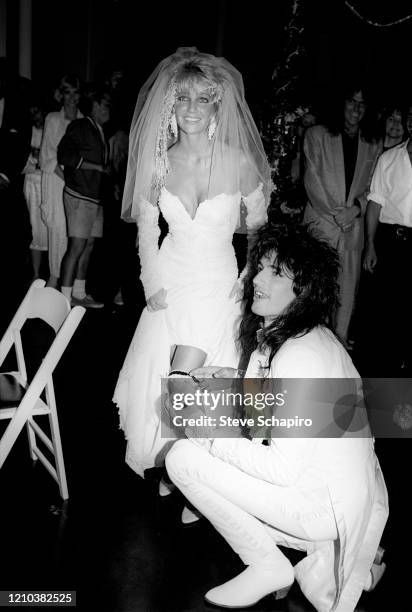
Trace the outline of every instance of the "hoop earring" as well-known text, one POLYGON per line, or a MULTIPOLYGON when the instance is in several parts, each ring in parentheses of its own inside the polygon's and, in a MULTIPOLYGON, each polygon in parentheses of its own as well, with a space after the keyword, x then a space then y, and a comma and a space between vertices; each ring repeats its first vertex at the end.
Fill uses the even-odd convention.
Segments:
POLYGON ((175 113, 174 112, 171 116, 169 124, 169 129, 173 137, 177 138, 178 136, 178 129, 176 117, 175 113))
POLYGON ((217 124, 216 118, 214 115, 210 121, 208 128, 208 139, 210 142, 213 138, 216 130, 217 124))

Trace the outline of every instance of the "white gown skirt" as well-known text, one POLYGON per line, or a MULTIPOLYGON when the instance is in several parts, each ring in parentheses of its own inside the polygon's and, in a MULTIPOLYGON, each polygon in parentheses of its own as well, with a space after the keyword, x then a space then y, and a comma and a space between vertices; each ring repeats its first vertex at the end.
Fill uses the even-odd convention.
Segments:
MULTIPOLYGON (((165 428, 161 424, 161 377, 167 377, 170 367, 171 351, 174 345, 185 345, 198 347, 207 353, 205 364, 238 367, 239 358, 236 340, 240 316, 240 303, 228 297, 237 275, 236 261, 232 252, 229 257, 220 260, 218 279, 211 281, 211 274, 190 275, 193 281, 176 282, 177 269, 170 271, 175 274, 168 277, 173 283, 166 281, 168 308, 153 312, 143 311, 118 380, 113 400, 119 408, 120 426, 124 431, 127 440, 126 463, 138 474, 143 476, 145 469, 163 465, 165 455, 175 440, 165 434, 165 428)), ((180 279, 185 277, 180 267, 179 275, 180 279)), ((165 267, 170 270, 170 259, 165 267)))

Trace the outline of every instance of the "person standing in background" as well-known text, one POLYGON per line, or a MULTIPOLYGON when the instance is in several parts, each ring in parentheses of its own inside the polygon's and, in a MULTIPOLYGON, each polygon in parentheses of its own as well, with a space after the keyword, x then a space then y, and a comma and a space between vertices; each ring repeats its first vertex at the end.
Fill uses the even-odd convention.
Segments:
POLYGON ((373 326, 370 335, 371 344, 370 351, 372 356, 379 355, 377 375, 388 377, 409 376, 412 366, 412 331, 408 285, 412 255, 412 103, 406 116, 406 125, 409 139, 383 153, 379 159, 372 179, 366 216, 366 243, 363 266, 366 271, 374 274, 374 300, 375 310, 370 313, 369 326, 373 326))
POLYGON ((393 103, 385 108, 382 114, 381 120, 382 126, 382 139, 383 137, 382 148, 383 152, 397 145, 407 137, 405 111, 400 105, 393 103))
MULTIPOLYGON (((381 351, 376 352, 372 347, 376 344, 376 331, 379 327, 379 315, 376 309, 376 305, 379 301, 379 280, 369 267, 367 262, 370 245, 366 227, 365 232, 364 266, 361 275, 356 308, 352 323, 352 334, 356 337, 357 359, 363 361, 365 370, 372 375, 374 369, 378 364, 374 363, 376 357, 381 351)), ((407 137, 406 120, 406 111, 399 102, 395 101, 383 108, 379 120, 380 150, 381 154, 399 144, 407 137)), ((366 226, 368 222, 366 214, 365 221, 366 226)), ((380 248, 384 247, 381 242, 380 248)))
POLYGON ((58 101, 63 103, 59 111, 49 113, 46 117, 42 142, 40 152, 40 166, 42 173, 42 215, 48 228, 48 242, 50 275, 47 285, 58 289, 60 278, 60 268, 62 259, 67 248, 67 237, 66 220, 63 203, 63 193, 64 181, 63 170, 59 165, 57 159, 57 151, 58 145, 70 122, 83 116, 78 109, 80 98, 80 79, 75 75, 64 75, 61 80, 55 96, 58 101))
POLYGON ((354 308, 361 268, 361 260, 364 238, 364 227, 363 218, 366 210, 368 185, 379 150, 378 142, 370 136, 365 128, 365 115, 367 107, 365 93, 361 85, 355 84, 347 88, 340 97, 340 103, 337 107, 335 116, 326 124, 313 126, 306 131, 304 143, 305 165, 304 182, 308 200, 304 215, 304 222, 310 224, 312 229, 337 249, 340 257, 341 267, 339 279, 340 293, 340 305, 336 312, 335 331, 349 349, 351 344, 348 340, 349 327, 354 308))
POLYGON ((2 274, 2 285, 4 293, 1 308, 5 315, 5 320, 14 312, 20 300, 18 293, 21 288, 21 281, 26 272, 26 264, 28 249, 31 239, 30 223, 23 193, 23 176, 22 172, 30 152, 31 129, 29 114, 24 102, 15 85, 16 77, 11 74, 5 58, 0 58, 0 258, 2 274))
POLYGON ((58 161, 64 168, 64 176, 65 184, 63 196, 67 222, 68 247, 61 264, 61 291, 72 303, 91 308, 102 308, 104 303, 95 301, 91 296, 86 294, 86 280, 90 256, 94 246, 94 239, 103 235, 103 205, 108 158, 108 148, 102 126, 109 120, 111 100, 107 90, 100 88, 90 89, 87 95, 88 109, 88 116, 71 123, 59 144, 57 155, 58 161), (74 294, 73 283, 77 266, 77 273, 83 296, 74 294))
POLYGON ((121 63, 114 63, 108 72, 105 81, 112 103, 110 119, 105 125, 104 129, 109 147, 109 159, 112 182, 112 189, 104 209, 104 235, 105 271, 106 285, 109 292, 107 298, 117 306, 123 306, 125 302, 124 292, 134 297, 133 301, 143 302, 143 296, 138 300, 138 291, 140 287, 136 287, 135 279, 139 276, 138 262, 136 255, 137 227, 135 223, 126 223, 121 217, 121 205, 126 174, 129 142, 129 134, 134 108, 134 98, 130 89, 130 83, 127 78, 125 69, 121 63))
POLYGON ((30 245, 30 251, 33 280, 41 277, 41 269, 43 261, 48 249, 48 244, 47 227, 42 218, 41 213, 41 172, 39 164, 39 158, 40 148, 43 132, 45 114, 43 105, 37 101, 33 101, 29 109, 32 122, 31 150, 24 169, 24 184, 23 188, 25 197, 29 212, 32 232, 32 241, 30 245))

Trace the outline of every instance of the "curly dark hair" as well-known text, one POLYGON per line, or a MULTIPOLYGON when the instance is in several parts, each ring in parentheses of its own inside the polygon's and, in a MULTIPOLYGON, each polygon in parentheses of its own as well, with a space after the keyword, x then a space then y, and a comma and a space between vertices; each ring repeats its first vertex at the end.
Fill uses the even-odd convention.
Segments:
POLYGON ((323 240, 319 239, 310 231, 308 226, 293 223, 280 225, 269 222, 258 231, 248 261, 248 271, 244 285, 244 313, 240 328, 239 340, 242 352, 241 367, 245 367, 249 360, 251 354, 258 346, 270 348, 269 366, 275 354, 287 339, 304 335, 320 325, 332 328, 335 313, 339 303, 338 277, 340 264, 336 250, 323 240), (263 319, 252 312, 251 308, 254 297, 253 279, 259 271, 258 267, 262 257, 275 254, 275 273, 282 272, 293 278, 293 290, 296 297, 283 312, 276 317, 269 326, 264 328, 257 339, 257 334, 263 319))

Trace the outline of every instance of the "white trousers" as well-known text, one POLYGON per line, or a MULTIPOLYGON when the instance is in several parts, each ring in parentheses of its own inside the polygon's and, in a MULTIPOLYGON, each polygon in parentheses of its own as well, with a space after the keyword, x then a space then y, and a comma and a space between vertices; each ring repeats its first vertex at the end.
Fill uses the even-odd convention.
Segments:
POLYGON ((32 172, 25 175, 24 182, 24 193, 29 212, 32 234, 32 241, 30 245, 30 249, 42 251, 48 251, 48 242, 47 227, 42 218, 40 206, 41 202, 41 174, 32 172))
POLYGON ((274 542, 295 540, 296 548, 306 549, 305 542, 333 540, 338 538, 333 510, 329 502, 322 498, 317 499, 316 494, 310 495, 292 487, 282 487, 256 478, 220 459, 213 456, 205 449, 188 440, 180 440, 175 443, 165 459, 169 476, 186 497, 212 524, 225 539, 246 565, 284 564, 289 566, 289 562, 274 542), (285 538, 279 537, 279 532, 285 533, 285 538))
POLYGON ((63 257, 66 252, 68 243, 67 234, 65 228, 48 227, 49 263, 50 275, 59 279, 60 275, 61 264, 63 257))

